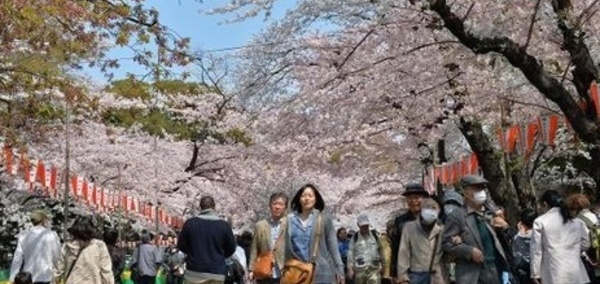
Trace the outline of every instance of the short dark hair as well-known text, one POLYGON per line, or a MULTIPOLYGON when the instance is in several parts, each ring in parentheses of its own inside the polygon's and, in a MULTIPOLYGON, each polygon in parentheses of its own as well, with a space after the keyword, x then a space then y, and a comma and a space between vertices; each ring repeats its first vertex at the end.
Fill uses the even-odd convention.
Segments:
POLYGON ((527 229, 532 229, 534 221, 538 216, 535 210, 531 209, 532 208, 527 208, 521 211, 519 220, 523 226, 524 225, 527 229))
POLYGON ((289 199, 287 195, 283 192, 276 192, 271 195, 269 199, 269 204, 273 203, 275 200, 280 199, 284 199, 286 206, 287 206, 289 199))
POLYGON ((340 227, 340 229, 339 227, 336 233, 336 236, 340 236, 339 235, 342 231, 346 231, 348 230, 344 227, 340 227))
POLYGON ((119 234, 117 230, 112 229, 107 231, 106 231, 103 236, 103 239, 106 244, 108 245, 115 246, 118 240, 119 234))
POLYGON ((141 236, 140 237, 140 241, 144 244, 150 243, 152 239, 152 237, 151 233, 147 232, 142 232, 141 236))
POLYGON ((31 284, 33 283, 32 279, 32 275, 28 272, 20 272, 15 276, 13 284, 31 284))
POLYGON ((94 223, 92 217, 86 216, 81 216, 76 219, 74 223, 67 231, 72 235, 75 240, 79 240, 81 241, 88 242, 93 239, 96 235, 96 231, 94 223))
POLYGON ((300 201, 301 196, 307 188, 308 189, 312 189, 315 195, 315 209, 320 210, 318 211, 323 211, 325 207, 325 204, 323 199, 321 195, 315 186, 311 184, 306 184, 299 189, 293 198, 291 202, 291 209, 296 212, 301 213, 302 207, 300 201))
POLYGON ((214 209, 216 205, 215 204, 214 198, 211 196, 203 196, 200 200, 200 208, 201 210, 214 209))

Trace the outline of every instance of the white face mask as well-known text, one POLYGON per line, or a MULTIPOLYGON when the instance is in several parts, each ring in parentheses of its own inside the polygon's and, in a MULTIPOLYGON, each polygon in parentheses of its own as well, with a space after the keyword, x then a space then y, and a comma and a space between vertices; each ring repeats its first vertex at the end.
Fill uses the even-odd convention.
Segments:
POLYGON ((437 220, 439 213, 440 212, 434 209, 424 208, 426 209, 422 209, 420 214, 423 222, 426 224, 431 224, 437 220))
POLYGON ((481 190, 473 194, 473 201, 478 205, 482 205, 487 199, 487 195, 485 190, 481 190))

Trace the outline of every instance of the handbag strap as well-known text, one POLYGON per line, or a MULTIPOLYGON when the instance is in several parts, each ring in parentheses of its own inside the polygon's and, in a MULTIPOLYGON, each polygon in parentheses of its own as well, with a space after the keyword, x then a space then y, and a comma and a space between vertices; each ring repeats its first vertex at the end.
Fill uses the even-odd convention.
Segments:
POLYGON ((439 232, 436 234, 434 246, 431 257, 429 267, 428 273, 429 271, 430 275, 433 271, 433 267, 437 250, 441 232, 439 232))
POLYGON ((64 282, 66 283, 74 268, 83 250, 89 246, 90 242, 89 242, 81 248, 79 250, 77 254, 75 259, 71 265, 65 277, 64 282))
POLYGON ((318 213, 316 222, 316 226, 315 228, 316 232, 312 250, 311 258, 310 262, 315 264, 317 256, 320 240, 323 228, 322 227, 322 213, 318 213))
POLYGON ((280 227, 278 236, 276 240, 273 245, 272 252, 275 252, 277 248, 278 243, 279 244, 283 237, 284 233, 284 228, 282 228, 283 224, 283 222, 280 222, 280 227))

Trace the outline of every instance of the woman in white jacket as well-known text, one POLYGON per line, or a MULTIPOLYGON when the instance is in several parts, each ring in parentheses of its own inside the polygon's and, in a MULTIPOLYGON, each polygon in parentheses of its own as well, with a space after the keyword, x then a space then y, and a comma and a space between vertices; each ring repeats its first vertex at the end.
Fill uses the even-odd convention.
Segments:
POLYGON ((533 233, 531 243, 531 277, 534 283, 560 283, 581 284, 590 282, 580 255, 590 246, 589 239, 584 223, 576 218, 580 208, 568 208, 559 193, 553 190, 548 190, 541 196, 542 207, 548 211, 536 219, 533 224, 533 233))

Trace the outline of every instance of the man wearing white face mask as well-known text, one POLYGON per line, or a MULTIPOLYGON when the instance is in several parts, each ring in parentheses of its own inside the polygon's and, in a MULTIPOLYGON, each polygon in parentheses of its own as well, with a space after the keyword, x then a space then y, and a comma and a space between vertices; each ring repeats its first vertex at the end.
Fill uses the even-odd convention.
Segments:
POLYGON ((404 284, 408 283, 413 284, 444 284, 449 283, 448 278, 442 263, 442 254, 441 239, 443 227, 438 219, 442 210, 441 204, 432 198, 428 197, 423 199, 419 220, 412 221, 406 224, 403 229, 398 255, 397 269, 398 275, 396 283, 404 284))
POLYGON ((455 209, 447 218, 444 229, 442 242, 444 251, 454 257, 456 262, 456 283, 475 283, 498 284, 504 282, 502 272, 510 271, 505 252, 495 232, 495 228, 507 228, 507 222, 497 214, 490 220, 486 219, 485 204, 487 200, 487 181, 482 176, 468 175, 460 179, 460 183, 464 199, 465 207, 455 209), (454 238, 458 236, 462 240, 457 243, 454 238))

